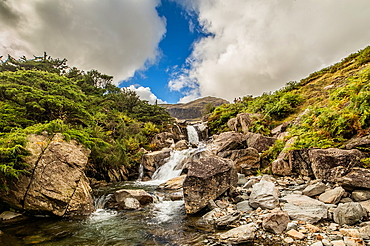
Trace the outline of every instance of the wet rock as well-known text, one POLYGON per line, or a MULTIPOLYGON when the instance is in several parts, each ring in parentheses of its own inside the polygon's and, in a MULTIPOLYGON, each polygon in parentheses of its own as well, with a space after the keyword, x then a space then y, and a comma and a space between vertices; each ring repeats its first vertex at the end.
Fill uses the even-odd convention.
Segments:
POLYGON ((188 142, 185 140, 181 140, 177 142, 176 142, 174 146, 174 150, 178 150, 179 151, 184 150, 188 148, 188 142))
POLYGON ((253 240, 255 236, 256 227, 255 224, 251 223, 249 224, 240 226, 223 233, 218 234, 218 237, 221 242, 229 244, 236 244, 245 243, 253 240))
POLYGON ((360 163, 360 159, 365 156, 358 150, 345 150, 333 148, 329 148, 327 149, 312 149, 309 151, 309 155, 311 162, 312 170, 316 178, 331 181, 341 177, 345 175, 348 170, 359 165, 360 163))
POLYGON ((170 190, 178 190, 182 188, 183 187, 183 183, 186 177, 186 175, 181 175, 181 176, 173 178, 169 180, 164 183, 160 184, 157 189, 170 190))
POLYGON ((287 228, 287 224, 289 223, 290 219, 287 213, 283 211, 279 210, 274 210, 264 218, 263 221, 262 225, 263 227, 266 231, 270 231, 276 234, 280 234, 281 233, 287 228))
POLYGON ((168 157, 170 157, 171 153, 171 149, 169 149, 165 148, 160 151, 149 152, 149 153, 143 155, 141 161, 141 165, 143 166, 144 170, 144 176, 151 178, 155 171, 164 164, 166 163, 168 157))
POLYGON ((370 190, 354 190, 351 195, 352 198, 356 201, 363 201, 370 200, 370 190))
POLYGON ((244 148, 246 149, 236 150, 231 150, 220 152, 217 155, 221 157, 230 159, 234 161, 237 169, 237 172, 242 173, 246 175, 251 175, 251 173, 245 173, 243 172, 249 168, 254 170, 254 172, 260 168, 260 158, 259 154, 257 150, 253 148, 244 148))
POLYGON ((318 182, 307 186, 302 192, 302 194, 308 196, 312 197, 320 194, 324 192, 328 187, 324 184, 322 182, 318 182))
POLYGON ((276 140, 276 138, 268 137, 261 135, 263 134, 258 134, 249 132, 245 134, 245 136, 247 139, 247 146, 255 149, 260 153, 268 149, 269 149, 269 147, 273 145, 276 140))
POLYGON ((209 200, 214 200, 226 191, 232 186, 236 186, 237 182, 237 173, 233 161, 215 156, 213 157, 206 157, 190 161, 187 166, 188 170, 187 176, 183 184, 185 207, 186 213, 191 214, 195 213, 207 206, 209 200))
POLYGON ((263 209, 273 209, 279 204, 278 197, 279 199, 279 194, 277 189, 276 188, 274 183, 269 180, 269 176, 265 175, 261 180, 260 182, 254 185, 253 186, 252 191, 250 196, 249 205, 254 208, 256 208, 260 207, 263 209))
POLYGON ((333 218, 335 222, 341 225, 347 224, 348 225, 352 225, 356 223, 362 219, 366 214, 365 210, 363 208, 360 204, 356 202, 352 202, 352 203, 339 204, 337 208, 334 211, 334 218, 333 218))
MULTIPOLYGON (((126 189, 122 189, 120 190, 119 190, 114 193, 115 199, 118 204, 123 203, 121 202, 126 203, 125 200, 127 198, 134 198, 139 201, 139 204, 144 205, 151 203, 154 201, 153 197, 148 193, 145 191, 141 189, 132 190, 126 189)), ((132 202, 134 203, 131 199, 130 202, 132 202)))
POLYGON ((282 209, 287 212, 290 218, 294 220, 298 220, 307 222, 312 224, 317 222, 328 217, 328 213, 325 204, 317 200, 311 198, 307 196, 301 195, 292 194, 281 198, 289 203, 283 204, 282 209))
POLYGON ((10 211, 5 211, 0 214, 0 221, 6 221, 13 220, 19 218, 23 216, 23 214, 17 213, 10 211))
POLYGON ((27 169, 28 173, 21 176, 17 181, 10 185, 8 192, 0 191, 0 198, 12 207, 32 213, 41 214, 53 214, 59 216, 70 216, 67 209, 73 200, 74 213, 85 215, 91 214, 94 210, 90 187, 84 172, 90 151, 75 141, 65 142, 62 134, 56 134, 51 136, 45 135, 29 135, 28 138, 27 150, 32 154, 25 159, 29 166, 27 169))
MULTIPOLYGON (((356 168, 352 168, 350 172, 342 177, 338 177, 336 181, 340 184, 344 186, 355 187, 370 189, 370 169, 355 167, 356 168)), ((356 150, 351 150, 354 151, 356 150)))
POLYGON ((344 195, 345 191, 342 187, 337 187, 334 189, 328 190, 319 196, 319 200, 325 203, 333 204, 337 204, 340 200, 343 195, 344 195))
POLYGON ((131 210, 136 210, 141 208, 141 206, 140 202, 136 199, 132 197, 127 197, 123 199, 122 199, 120 203, 118 205, 118 209, 131 210))

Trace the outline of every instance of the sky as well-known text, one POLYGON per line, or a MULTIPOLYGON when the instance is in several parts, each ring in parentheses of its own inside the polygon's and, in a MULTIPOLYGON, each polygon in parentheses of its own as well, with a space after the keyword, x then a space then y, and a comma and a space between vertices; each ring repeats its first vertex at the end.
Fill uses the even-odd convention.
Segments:
POLYGON ((152 103, 170 103, 187 102, 204 96, 216 96, 231 101, 235 98, 247 95, 257 96, 263 93, 277 90, 290 81, 298 81, 311 73, 340 61, 344 57, 370 45, 370 0, 271 0, 267 1, 255 0, 74 0, 0 0, 0 55, 5 59, 9 53, 14 58, 40 56, 45 52, 55 58, 67 58, 69 66, 87 71, 94 69, 106 74, 114 76, 114 83, 120 87, 127 87, 136 91, 141 98, 152 103))

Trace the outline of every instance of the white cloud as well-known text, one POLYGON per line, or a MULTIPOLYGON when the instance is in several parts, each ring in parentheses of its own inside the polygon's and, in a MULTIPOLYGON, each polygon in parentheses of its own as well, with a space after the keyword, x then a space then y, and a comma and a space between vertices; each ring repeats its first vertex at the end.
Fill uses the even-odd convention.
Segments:
POLYGON ((107 1, 97 0, 0 0, 0 45, 1 51, 4 56, 8 54, 17 57, 25 55, 30 59, 35 55, 42 55, 44 51, 55 58, 68 58, 68 64, 84 70, 96 69, 103 73, 115 76, 115 83, 133 76, 136 70, 145 68, 148 63, 154 63, 159 54, 158 45, 166 31, 166 20, 158 16, 156 9, 161 0, 111 0, 107 1))
POLYGON ((150 88, 148 87, 139 86, 137 87, 133 85, 128 86, 130 87, 124 87, 122 88, 126 88, 132 91, 135 91, 138 96, 139 96, 141 100, 146 100, 151 104, 155 104, 156 102, 159 104, 166 104, 167 102, 157 98, 157 96, 152 93, 150 88))
POLYGON ((190 11, 198 12, 198 19, 206 33, 212 34, 197 41, 190 57, 190 68, 179 73, 170 81, 169 86, 172 90, 182 91, 186 88, 191 88, 192 95, 210 96, 217 96, 232 100, 236 97, 250 94, 259 95, 263 92, 273 91, 284 86, 289 81, 302 79, 311 73, 336 62, 350 54, 369 45, 370 37, 370 30, 368 26, 370 22, 370 2, 366 0, 358 0, 354 2, 346 0, 331 0, 327 1, 311 0, 300 1, 286 0, 263 1, 259 0, 201 0, 197 1, 183 0, 176 0, 190 11))

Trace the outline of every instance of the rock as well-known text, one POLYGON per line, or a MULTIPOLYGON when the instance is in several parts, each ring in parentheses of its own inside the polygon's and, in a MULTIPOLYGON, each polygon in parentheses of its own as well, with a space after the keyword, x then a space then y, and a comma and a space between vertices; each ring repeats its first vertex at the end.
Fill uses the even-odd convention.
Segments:
POLYGON ((166 163, 168 157, 170 157, 171 153, 171 149, 163 149, 160 151, 156 151, 147 153, 143 155, 141 161, 141 165, 143 166, 144 176, 151 178, 155 171, 164 164, 166 163))
POLYGON ((12 220, 16 218, 22 217, 23 215, 19 213, 17 213, 10 211, 5 211, 0 214, 0 221, 3 221, 12 220))
POLYGON ((334 240, 336 241, 331 241, 332 245, 333 246, 346 246, 343 240, 334 240))
POLYGON ((275 137, 277 137, 277 136, 285 131, 291 122, 284 122, 284 123, 279 125, 279 126, 276 127, 271 130, 271 134, 275 137))
POLYGON ((237 118, 232 118, 228 120, 227 125, 231 131, 233 131, 237 132, 238 130, 238 122, 237 118))
POLYGON ((236 165, 237 171, 237 172, 245 174, 245 175, 249 175, 254 174, 249 172, 244 173, 246 169, 247 170, 254 170, 254 172, 260 168, 260 158, 259 154, 257 150, 253 148, 244 148, 246 149, 236 150, 231 150, 220 152, 217 155, 221 157, 230 159, 234 161, 236 165))
POLYGON ((233 212, 220 217, 215 220, 215 224, 217 229, 224 229, 235 222, 239 220, 241 216, 240 213, 241 212, 235 211, 233 212))
POLYGON ((264 175, 260 182, 254 185, 253 186, 252 191, 250 196, 249 205, 254 208, 256 208, 260 207, 263 209, 273 209, 279 204, 278 197, 279 199, 279 194, 277 189, 276 188, 274 183, 270 181, 269 180, 267 175, 264 175))
POLYGON ((359 230, 355 229, 348 229, 342 228, 339 230, 342 236, 345 237, 351 237, 358 238, 360 237, 360 233, 359 230))
POLYGON ((286 234, 291 237, 295 239, 301 240, 305 238, 305 235, 293 229, 291 230, 289 230, 286 234))
POLYGON ((231 150, 235 150, 244 149, 248 147, 247 144, 247 139, 245 135, 241 133, 233 132, 224 132, 217 136, 217 137, 213 142, 216 148, 216 154, 226 151, 231 150))
POLYGON ((365 201, 359 202, 362 207, 370 214, 370 200, 365 201))
POLYGON ((242 174, 238 173, 238 180, 237 185, 242 186, 246 184, 246 179, 244 174, 242 174))
POLYGON ((182 188, 183 187, 183 183, 186 177, 186 175, 182 175, 178 177, 176 177, 171 179, 166 181, 166 182, 159 185, 158 188, 158 189, 169 190, 177 190, 182 188))
POLYGON ((328 215, 327 209, 324 203, 306 196, 302 195, 291 194, 282 198, 289 203, 283 204, 282 209, 287 212, 290 218, 294 220, 298 220, 313 224, 323 219, 327 219, 328 215))
POLYGON ((292 171, 303 176, 312 177, 314 177, 313 172, 311 166, 311 161, 309 157, 309 149, 301 149, 297 150, 293 150, 289 151, 288 155, 289 157, 289 163, 292 168, 292 171))
POLYGON ((150 144, 152 145, 155 150, 160 150, 164 148, 168 148, 172 146, 171 145, 175 143, 175 138, 176 138, 175 134, 167 132, 163 132, 156 134, 152 139, 150 144))
POLYGON ((236 204, 237 210, 240 211, 244 212, 248 212, 253 210, 253 208, 249 206, 249 202, 246 200, 247 201, 242 201, 236 204))
POLYGON ((318 182, 307 186, 302 192, 302 194, 308 196, 312 197, 320 194, 324 192, 328 187, 324 184, 322 182, 318 182))
POLYGON ((310 245, 313 246, 323 246, 323 243, 321 241, 317 241, 319 242, 316 242, 310 245))
POLYGON ((190 161, 187 166, 188 170, 187 176, 183 184, 184 198, 186 213, 191 214, 198 212, 208 204, 209 200, 214 200, 226 191, 232 186, 236 186, 237 182, 237 173, 233 161, 215 156, 213 157, 206 157, 190 161))
POLYGON ((250 179, 249 179, 245 185, 244 184, 243 188, 248 189, 254 187, 252 186, 256 184, 260 181, 256 178, 252 178, 250 179))
MULTIPOLYGON (((337 182, 341 184, 342 186, 357 187, 363 188, 370 189, 370 169, 356 167, 351 169, 351 171, 342 177, 337 178, 337 182)), ((354 151, 356 150, 351 150, 354 151)))
POLYGON ((273 145, 276 140, 276 138, 266 137, 261 134, 258 134, 249 132, 245 134, 245 136, 247 139, 247 146, 255 149, 260 153, 268 149, 269 149, 269 147, 273 145))
POLYGON ((194 225, 197 229, 208 231, 213 231, 215 228, 215 221, 216 215, 214 214, 221 214, 221 209, 217 208, 214 208, 214 209, 210 211, 205 214, 199 219, 198 219, 194 225))
POLYGON ((363 201, 370 200, 370 190, 354 190, 351 195, 351 196, 354 200, 360 202, 358 201, 363 201))
POLYGON ((348 225, 352 225, 356 223, 361 220, 365 215, 366 217, 366 213, 364 209, 360 204, 356 202, 352 202, 352 203, 339 204, 337 208, 334 211, 334 218, 333 218, 335 222, 341 225, 347 224, 348 225))
POLYGON ((347 246, 365 246, 365 241, 364 243, 363 239, 359 238, 345 237, 344 238, 344 244, 347 246))
MULTIPOLYGON (((312 169, 314 176, 318 179, 328 180, 331 181, 346 175, 347 171, 353 167, 360 165, 360 160, 365 156, 358 150, 345 150, 333 148, 329 148, 327 149, 312 149, 309 151, 309 155, 311 162, 312 169)), ((370 177, 370 171, 369 173, 369 179, 370 177)))
POLYGON ((345 191, 342 187, 337 187, 335 189, 329 190, 328 190, 319 196, 319 200, 325 203, 333 204, 337 204, 340 200, 343 195, 344 195, 345 191))
POLYGON ((184 150, 188 148, 188 142, 185 140, 181 140, 177 142, 176 142, 174 146, 174 150, 178 150, 179 151, 184 150))
MULTIPOLYGON (((145 191, 141 189, 132 190, 128 189, 120 189, 122 190, 117 190, 114 194, 116 202, 119 204, 123 202, 124 203, 126 203, 126 198, 135 198, 138 202, 139 200, 140 205, 145 205, 153 202, 154 200, 152 196, 148 193, 145 191)), ((129 200, 130 202, 135 203, 137 203, 132 200, 129 200)))
POLYGON ((239 126, 240 124, 241 130, 243 133, 247 133, 249 129, 249 127, 252 122, 251 117, 250 119, 250 114, 246 113, 239 113, 241 114, 237 114, 237 121, 239 126))
POLYGON ((119 209, 132 210, 136 210, 141 208, 141 206, 140 202, 136 199, 132 197, 127 197, 123 199, 122 199, 120 203, 119 202, 118 207, 119 209))
POLYGON ((67 210, 70 205, 73 206, 73 214, 86 215, 91 214, 94 210, 90 187, 84 172, 90 151, 75 141, 66 142, 61 134, 56 134, 52 136, 42 135, 31 135, 27 136, 27 149, 31 155, 24 159, 29 166, 27 169, 28 173, 23 175, 15 182, 9 185, 9 192, 0 191, 0 198, 14 208, 22 210, 35 214, 53 214, 59 216, 71 216, 67 210))
POLYGON ((256 227, 255 224, 251 223, 249 224, 240 226, 223 233, 220 233, 218 236, 220 241, 224 243, 231 244, 238 244, 248 242, 253 240, 255 236, 256 227))
POLYGON ((262 224, 263 228, 267 231, 274 232, 272 233, 278 234, 282 233, 287 227, 288 222, 289 224, 290 219, 287 213, 283 211, 279 210, 274 210, 264 218, 262 224))
POLYGON ((312 233, 316 233, 322 230, 318 227, 311 224, 306 224, 305 227, 312 233))
POLYGON ((368 226, 364 226, 359 229, 360 238, 366 239, 369 240, 370 238, 370 225, 366 225, 368 226))
POLYGON ((366 148, 370 147, 370 135, 366 135, 368 136, 360 137, 356 137, 350 140, 345 147, 347 148, 345 149, 355 149, 360 147, 361 148, 366 148))
POLYGON ((289 162, 288 162, 283 159, 277 159, 273 161, 271 165, 273 174, 283 176, 287 176, 292 174, 292 168, 289 162))

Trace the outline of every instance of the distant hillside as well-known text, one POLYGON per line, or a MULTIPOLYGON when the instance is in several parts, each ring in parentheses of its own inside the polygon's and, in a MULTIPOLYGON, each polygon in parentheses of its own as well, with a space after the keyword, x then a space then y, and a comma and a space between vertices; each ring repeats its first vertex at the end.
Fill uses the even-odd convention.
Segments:
POLYGON ((228 104, 230 103, 226 100, 220 98, 212 97, 208 96, 208 97, 201 98, 188 103, 182 104, 164 104, 158 105, 166 109, 166 111, 170 113, 171 116, 182 120, 200 120, 203 115, 203 113, 210 109, 210 108, 219 106, 223 104, 228 104))

